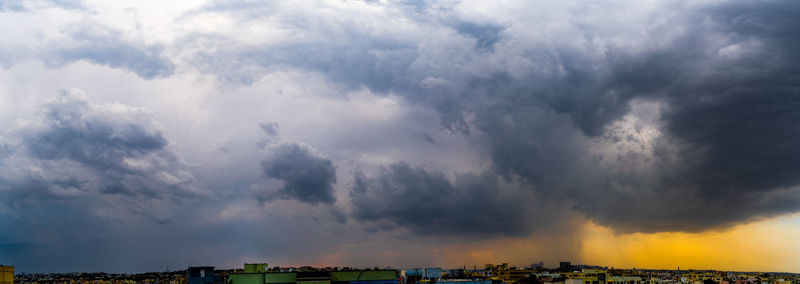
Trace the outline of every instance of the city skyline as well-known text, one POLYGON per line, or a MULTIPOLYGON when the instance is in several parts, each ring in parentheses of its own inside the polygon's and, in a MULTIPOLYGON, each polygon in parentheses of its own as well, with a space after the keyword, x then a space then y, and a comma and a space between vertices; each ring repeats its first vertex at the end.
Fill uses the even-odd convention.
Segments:
MULTIPOLYGON (((464 265, 458 267, 420 266, 408 266, 404 267, 386 266, 382 267, 376 266, 322 266, 300 265, 288 265, 272 264, 264 262, 245 262, 243 266, 264 266, 263 272, 296 272, 319 271, 359 271, 382 270, 439 270, 444 273, 448 271, 481 271, 492 270, 497 267, 503 267, 507 270, 514 270, 548 272, 564 272, 562 273, 593 271, 605 271, 611 273, 626 271, 626 273, 635 272, 671 272, 675 273, 684 272, 688 273, 699 272, 763 273, 772 274, 785 274, 800 277, 800 273, 789 271, 753 271, 686 268, 676 267, 671 269, 667 268, 632 267, 618 267, 590 264, 583 264, 566 261, 550 264, 541 261, 522 265, 518 265, 507 263, 491 263, 464 265)), ((166 267, 162 270, 125 272, 101 271, 66 271, 30 272, 14 270, 14 275, 42 275, 49 274, 74 275, 79 276, 84 273, 91 274, 98 273, 116 275, 131 275, 157 273, 166 273, 173 274, 186 271, 192 268, 200 268, 217 271, 242 272, 241 264, 237 267, 219 267, 209 263, 199 264, 188 263, 183 267, 166 267)), ((6 267, 15 267, 13 266, 2 265, 6 267)), ((246 273, 248 268, 244 268, 246 273)))
POLYGON ((441 0, 189 1, 139 1, 132 3, 86 0, 0 0, 0 263, 27 272, 109 271, 138 272, 185 266, 188 262, 226 267, 262 261, 291 265, 373 267, 456 266, 493 263, 569 262, 624 267, 800 272, 800 60, 800 2, 788 0, 506 1, 441 0))

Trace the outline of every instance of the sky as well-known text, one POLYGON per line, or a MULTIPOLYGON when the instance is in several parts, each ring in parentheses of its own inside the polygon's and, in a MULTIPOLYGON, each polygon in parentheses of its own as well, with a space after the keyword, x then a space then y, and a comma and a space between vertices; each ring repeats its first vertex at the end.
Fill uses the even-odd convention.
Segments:
POLYGON ((3 0, 0 9, 0 264, 15 265, 17 272, 58 272, 81 271, 135 272, 183 269, 189 264, 236 268, 247 262, 268 262, 271 266, 460 267, 506 262, 523 267, 542 260, 550 268, 561 261, 627 268, 704 269, 800 272, 800 63, 800 2, 791 0, 497 1, 239 1, 157 1, 3 0))

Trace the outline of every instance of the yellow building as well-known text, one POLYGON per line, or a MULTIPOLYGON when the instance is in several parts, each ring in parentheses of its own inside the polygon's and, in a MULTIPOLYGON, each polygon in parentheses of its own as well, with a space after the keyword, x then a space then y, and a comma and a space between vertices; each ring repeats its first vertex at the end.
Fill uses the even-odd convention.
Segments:
POLYGON ((691 272, 683 273, 681 279, 680 279, 682 283, 702 284, 704 280, 712 280, 718 283, 724 278, 720 273, 714 274, 716 273, 706 271, 706 272, 693 271, 691 272))
POLYGON ((496 281, 509 284, 519 283, 519 282, 528 278, 532 275, 536 273, 536 270, 521 270, 514 267, 508 265, 508 263, 503 263, 498 265, 490 264, 485 264, 483 274, 479 275, 473 274, 473 277, 485 277, 492 281, 496 281))
POLYGON ((581 281, 582 279, 583 284, 606 284, 607 282, 606 280, 609 278, 606 271, 590 269, 584 269, 581 274, 582 274, 581 281))
POLYGON ((14 266, 8 266, 0 265, 0 284, 13 284, 14 282, 14 266))
POLYGON ((612 276, 608 278, 607 279, 607 283, 612 284, 640 284, 642 281, 641 277, 635 276, 612 276))
POLYGON ((584 269, 580 272, 573 272, 561 273, 568 280, 574 280, 569 282, 573 282, 583 284, 640 284, 643 282, 641 277, 624 275, 620 276, 611 276, 608 271, 600 269, 584 269))

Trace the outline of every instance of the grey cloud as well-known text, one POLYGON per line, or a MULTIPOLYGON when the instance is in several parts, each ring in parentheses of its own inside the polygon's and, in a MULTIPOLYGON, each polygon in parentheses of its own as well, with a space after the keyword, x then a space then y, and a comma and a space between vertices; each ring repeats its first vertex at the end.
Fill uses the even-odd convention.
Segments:
POLYGON ((187 16, 195 15, 208 12, 216 12, 235 13, 239 16, 250 19, 255 18, 262 18, 274 14, 277 10, 276 4, 272 2, 250 1, 210 1, 198 9, 187 12, 187 16))
MULTIPOLYGON (((791 30, 800 23, 792 13, 800 10, 798 3, 790 1, 769 1, 756 3, 743 1, 735 1, 701 10, 697 22, 709 17, 715 25, 705 29, 701 23, 693 23, 701 33, 689 33, 682 42, 650 56, 665 58, 654 61, 648 58, 639 61, 640 70, 653 69, 645 79, 637 76, 620 77, 621 83, 631 80, 630 85, 652 83, 660 88, 667 106, 661 118, 666 136, 661 143, 674 145, 675 150, 668 156, 676 160, 658 159, 660 181, 647 183, 634 177, 620 178, 622 186, 639 186, 639 192, 623 194, 624 199, 603 198, 608 206, 584 205, 584 209, 604 222, 628 231, 698 230, 799 211, 798 193, 800 161, 800 118, 797 114, 800 106, 797 90, 799 85, 796 49, 800 42, 791 30), (638 204, 628 207, 612 208, 626 199, 635 200, 638 204), (722 34, 722 40, 709 40, 708 32, 722 34)), ((602 193, 620 193, 611 186, 602 193)))
MULTIPOLYGON (((375 228, 388 229, 399 227, 404 227, 419 235, 514 236, 524 236, 547 223, 543 218, 536 220, 532 218, 531 209, 539 205, 527 192, 514 189, 502 188, 498 183, 497 176, 490 173, 466 173, 458 174, 452 183, 443 173, 417 168, 412 168, 409 164, 400 162, 383 169, 373 178, 360 173, 356 175, 350 193, 355 211, 353 216, 359 221, 374 223, 375 228)), ((557 216, 551 216, 552 223, 560 218, 557 216)))
POLYGON ((219 74, 220 78, 228 81, 250 83, 258 79, 253 77, 252 72, 240 73, 241 64, 255 64, 269 68, 282 64, 287 64, 295 68, 301 68, 322 71, 344 86, 351 88, 359 88, 366 83, 370 88, 378 92, 386 92, 394 86, 399 74, 391 74, 395 72, 404 72, 400 68, 411 63, 415 57, 413 48, 401 46, 391 47, 387 45, 392 50, 383 50, 382 54, 369 53, 370 47, 361 45, 357 43, 344 43, 339 48, 333 49, 326 46, 321 42, 299 46, 287 45, 264 47, 257 47, 239 52, 207 54, 201 52, 194 61, 200 69, 219 74))
POLYGON ((95 103, 79 90, 60 90, 59 95, 45 103, 34 118, 18 121, 16 125, 2 135, 0 151, 0 231, 0 261, 18 263, 20 271, 70 271, 103 268, 132 269, 124 263, 115 263, 107 257, 108 251, 116 247, 138 247, 132 251, 123 249, 117 255, 130 254, 142 249, 141 242, 148 238, 158 244, 153 236, 168 231, 164 225, 176 226, 177 220, 184 224, 192 221, 181 214, 187 209, 207 200, 208 193, 200 189, 189 170, 189 165, 180 158, 148 110, 120 104, 95 103), (89 254, 93 260, 74 262, 67 260, 77 253, 89 254), (152 235, 134 237, 140 229, 152 235), (35 263, 34 259, 48 259, 47 264, 35 263))
POLYGON ((118 263, 108 262, 108 250, 128 242, 141 242, 143 238, 130 236, 129 228, 150 227, 149 233, 163 231, 165 223, 174 226, 183 204, 195 204, 206 199, 207 193, 200 189, 189 170, 189 165, 179 157, 148 110, 120 104, 103 104, 94 102, 79 90, 60 90, 60 94, 42 106, 36 116, 26 120, 20 119, 13 128, 2 134, 0 156, 0 236, 0 261, 17 263, 21 271, 42 270, 50 271, 81 270, 101 268, 130 269, 118 263), (93 255, 93 261, 72 262, 67 260, 77 253, 93 255), (48 264, 29 262, 33 259, 48 259, 48 264))
MULTIPOLYGON (((424 47, 419 43, 363 36, 356 29, 344 31, 351 37, 344 46, 330 45, 271 46, 242 55, 267 68, 280 64, 319 71, 345 86, 365 86, 378 93, 391 92, 405 96, 410 102, 439 110, 444 126, 458 131, 473 127, 486 135, 495 173, 513 182, 520 182, 544 199, 576 202, 574 208, 597 221, 623 231, 697 231, 800 210, 792 188, 800 184, 797 178, 797 115, 797 38, 791 31, 798 21, 792 16, 799 6, 793 1, 742 2, 735 1, 702 8, 670 20, 670 26, 651 27, 652 38, 676 25, 686 27, 686 31, 650 46, 604 43, 592 38, 583 38, 590 48, 606 49, 601 53, 557 42, 539 46, 514 46, 500 40, 503 27, 469 22, 454 26, 458 33, 475 39, 480 49, 449 49, 444 42, 424 47), (615 158, 598 160, 589 146, 598 141, 620 147, 631 138, 609 134, 611 125, 632 113, 631 103, 637 99, 663 103, 666 107, 657 123, 663 133, 647 151, 621 153, 615 158), (507 69, 501 61, 530 62, 522 71, 507 69), (643 165, 639 170, 628 169, 633 164, 643 165), (378 49, 388 56, 375 56, 378 49), (725 213, 737 207, 737 213, 725 213), (464 116, 475 115, 469 122, 464 116)), ((383 220, 421 232, 432 229, 400 217, 401 205, 415 208, 413 204, 385 204, 374 200, 376 209, 362 204, 364 212, 380 212, 381 207, 392 212, 371 219, 364 214, 361 220, 383 220)), ((448 190, 447 183, 440 179, 438 184, 424 185, 418 194, 448 190)), ((408 179, 434 180, 421 174, 408 179)), ((434 28, 446 21, 424 23, 434 28)), ((397 177, 384 172, 387 181, 397 177)))
POLYGON ((436 141, 428 134, 426 132, 423 136, 424 140, 432 144, 436 144, 436 141))
POLYGON ((481 50, 493 50, 495 44, 497 44, 502 38, 502 33, 506 27, 498 24, 487 24, 468 21, 459 21, 453 27, 461 34, 474 38, 476 42, 475 47, 481 50))
POLYGON ((259 127, 267 134, 271 136, 279 135, 278 134, 279 128, 279 124, 275 122, 267 122, 259 124, 259 127))
POLYGON ((25 11, 28 9, 22 4, 25 2, 21 1, 5 0, 1 2, 0 3, 0 11, 7 11, 20 12, 25 11))
POLYGON ((84 9, 86 8, 86 4, 81 0, 49 0, 51 1, 47 1, 47 2, 59 7, 70 9, 84 9))
MULTIPOLYGON (((246 4, 209 5, 204 12, 220 11, 238 16, 244 13, 247 25, 258 25, 259 16, 268 17, 283 28, 307 35, 296 40, 232 46, 192 52, 190 63, 227 81, 251 84, 262 74, 277 70, 298 69, 323 74, 347 91, 364 87, 375 93, 397 95, 414 105, 439 111, 442 125, 460 135, 485 135, 492 164, 490 173, 503 177, 506 182, 519 183, 539 197, 556 202, 574 202, 574 208, 597 222, 625 231, 696 231, 800 210, 796 203, 788 202, 800 180, 796 180, 797 110, 798 39, 791 31, 797 24, 798 3, 790 1, 726 2, 698 8, 668 6, 638 34, 606 34, 590 19, 567 19, 559 24, 572 25, 573 31, 552 35, 535 27, 514 27, 515 21, 502 24, 469 20, 436 3, 417 1, 396 9, 388 8, 389 14, 409 21, 404 33, 392 33, 322 16, 313 22, 298 20, 308 15, 282 14, 278 6, 260 5, 257 10, 246 4), (650 123, 661 132, 649 142, 638 141, 630 130, 614 133, 613 126, 633 113, 632 103, 638 100, 664 104, 660 117, 650 123), (616 149, 617 153, 595 153, 597 144, 616 149), (546 39, 536 41, 525 36, 528 31, 546 39), (725 214, 729 207, 741 208, 734 214, 725 214)), ((310 202, 333 202, 330 186, 335 180, 334 170, 320 159, 307 159, 318 176, 307 175, 313 187, 300 186, 298 166, 290 163, 274 169, 262 162, 265 175, 283 180, 287 186, 263 200, 282 198, 310 202)), ((413 223, 397 221, 416 230, 413 223)))
POLYGON ((484 108, 476 125, 492 138, 488 141, 490 148, 495 172, 504 176, 508 179, 520 177, 532 186, 536 187, 535 191, 543 196, 559 195, 573 186, 561 184, 565 174, 576 171, 577 163, 586 153, 584 147, 582 133, 574 128, 569 116, 549 109, 530 106, 525 107, 500 104, 484 108))
POLYGON ((43 6, 45 7, 50 6, 65 9, 78 10, 82 10, 87 8, 83 1, 57 0, 33 1, 7 0, 2 0, 0 3, 0 12, 10 11, 13 12, 28 12, 32 10, 30 9, 39 6, 43 6))
POLYGON ((46 48, 50 50, 46 58, 48 63, 54 65, 61 65, 80 60, 86 60, 94 63, 127 70, 135 73, 140 77, 147 79, 170 76, 174 73, 175 65, 163 53, 164 46, 148 44, 141 40, 125 38, 125 34, 118 30, 92 23, 77 23, 64 26, 61 31, 70 39, 54 42, 46 48))
MULTIPOLYGON (((102 113, 98 113, 106 110, 99 110, 88 101, 72 91, 62 90, 60 96, 43 106, 44 122, 41 127, 19 130, 23 135, 23 143, 28 151, 36 158, 50 160, 68 159, 97 168, 108 168, 123 171, 130 167, 123 160, 131 157, 140 158, 152 152, 158 151, 166 147, 167 142, 160 130, 146 129, 143 125, 125 121, 116 124, 102 113)), ((125 113, 133 118, 147 116, 142 110, 131 109, 130 113, 125 113)))
MULTIPOLYGON (((288 29, 335 36, 337 40, 315 36, 307 38, 299 42, 279 42, 272 44, 241 46, 209 52, 202 50, 196 52, 191 63, 204 71, 217 75, 225 81, 249 84, 259 79, 264 72, 281 68, 294 68, 322 72, 334 82, 350 89, 357 89, 365 86, 374 92, 384 93, 398 89, 410 94, 419 89, 418 85, 423 78, 416 78, 409 68, 419 59, 419 43, 405 41, 392 34, 367 34, 352 22, 341 22, 337 19, 321 17, 313 21, 305 21, 305 15, 286 15, 278 13, 277 7, 267 4, 257 4, 258 9, 252 9, 252 3, 247 2, 236 4, 225 3, 209 5, 201 11, 209 13, 216 12, 232 13, 238 18, 248 22, 253 19, 274 18, 288 29)), ((432 5, 426 1, 419 1, 414 3, 404 3, 400 5, 424 8, 432 5)), ((415 21, 424 20, 414 12, 410 19, 415 21)), ((200 40, 200 44, 209 37, 199 37, 190 40, 200 40)), ((399 13, 397 17, 407 17, 399 13)), ((452 30, 449 26, 442 29, 452 30)))
MULTIPOLYGON (((79 249, 103 247, 124 253, 119 259, 134 259, 143 267, 153 268, 152 250, 125 250, 139 242, 209 244, 195 235, 230 239, 213 254, 250 254, 254 248, 274 252, 274 239, 286 238, 285 255, 292 255, 292 244, 317 242, 316 231, 304 231, 328 220, 337 226, 353 217, 381 239, 406 229, 416 235, 478 238, 504 236, 524 236, 550 229, 564 216, 578 214, 621 232, 700 231, 800 211, 800 128, 798 86, 800 40, 796 33, 800 4, 796 1, 726 1, 709 4, 661 5, 641 20, 615 22, 598 5, 585 10, 560 7, 546 20, 480 17, 467 17, 452 9, 459 2, 441 1, 370 2, 368 9, 340 10, 346 12, 380 11, 382 18, 343 17, 340 13, 316 13, 298 6, 282 7, 280 3, 214 2, 186 17, 217 11, 232 18, 231 30, 281 30, 293 35, 243 43, 223 34, 195 34, 170 47, 150 44, 141 37, 91 23, 64 26, 64 40, 46 41, 46 47, 21 50, 25 42, 4 48, 3 65, 41 51, 51 65, 62 65, 81 60, 134 72, 144 79, 170 76, 176 67, 165 54, 178 50, 184 62, 228 82, 252 84, 269 72, 304 72, 329 79, 337 94, 365 88, 422 112, 438 111, 444 129, 469 141, 478 153, 490 158, 475 171, 450 175, 447 169, 419 168, 420 161, 396 162, 379 171, 355 175, 348 200, 336 200, 336 164, 306 144, 278 140, 277 123, 259 125, 268 136, 264 160, 252 156, 250 165, 208 166, 203 181, 224 193, 225 200, 180 206, 190 196, 203 195, 190 170, 151 115, 143 109, 115 104, 99 104, 69 92, 45 105, 36 119, 22 122, 0 139, 0 240, 0 263, 12 258, 37 269, 72 256, 79 249), (296 219, 266 226, 253 209, 272 219, 298 204, 277 202, 258 208, 241 208, 250 201, 240 191, 260 174, 265 183, 256 196, 262 203, 282 199, 321 206, 305 207, 329 218, 304 218, 313 225, 296 227, 296 219), (301 229, 288 234, 276 234, 272 227, 301 229), (62 232, 50 240, 41 238, 43 232, 62 232), (167 223, 166 237, 152 238, 167 223), (633 33, 618 23, 635 26, 633 33), (399 26, 382 20, 398 20, 399 26), (254 242, 253 235, 266 236, 254 242)), ((429 128, 408 135, 416 147, 445 148, 450 140, 428 134, 429 128)), ((242 146, 232 138, 222 144, 233 161, 242 146)), ((22 12, 26 5, 6 0, 0 11, 22 12)), ((358 142, 380 150, 392 147, 381 144, 367 137, 358 142)), ((398 148, 376 158, 397 161, 398 148)), ((350 166, 357 168, 364 157, 354 157, 350 166)), ((66 269, 91 267, 72 263, 66 269)))
POLYGON ((5 161, 0 181, 6 185, 15 184, 14 189, 25 196, 36 192, 50 196, 83 195, 98 192, 155 198, 202 195, 202 191, 197 188, 192 174, 186 170, 187 166, 170 148, 167 141, 147 110, 120 105, 104 105, 91 102, 79 90, 62 90, 59 96, 51 100, 41 108, 42 120, 23 122, 10 132, 11 139, 19 140, 13 152, 5 161))
POLYGON ((284 185, 277 190, 260 195, 258 200, 266 202, 276 199, 290 199, 311 204, 324 203, 330 204, 336 202, 333 185, 337 182, 336 169, 331 160, 323 157, 315 150, 308 145, 287 141, 282 141, 275 145, 268 145, 268 157, 261 162, 261 167, 265 176, 283 181, 284 185))
POLYGON ((493 23, 481 23, 448 15, 445 7, 441 12, 431 13, 432 20, 420 18, 415 12, 406 15, 398 11, 396 17, 404 17, 423 27, 431 27, 426 32, 442 37, 432 42, 418 42, 415 37, 399 38, 383 33, 373 35, 350 23, 341 23, 328 19, 320 19, 340 28, 334 31, 316 30, 321 28, 291 21, 282 22, 289 29, 311 30, 318 33, 335 33, 346 40, 309 39, 303 42, 282 43, 248 46, 219 50, 213 53, 197 52, 193 61, 200 69, 217 74, 224 80, 249 84, 255 80, 251 67, 257 67, 264 71, 289 67, 310 70, 323 73, 336 83, 348 89, 368 88, 373 92, 385 94, 396 93, 415 103, 432 106, 440 112, 445 126, 454 130, 465 130, 464 113, 476 112, 483 101, 499 101, 530 106, 543 105, 571 115, 575 123, 590 135, 600 135, 604 124, 623 116, 628 109, 627 103, 639 90, 626 86, 618 88, 607 78, 608 74, 585 68, 596 65, 608 65, 571 48, 555 46, 530 46, 522 51, 494 50, 507 26, 493 23), (520 61, 536 62, 537 66, 526 66, 532 74, 527 77, 521 77, 505 68, 505 64, 497 61, 520 61))

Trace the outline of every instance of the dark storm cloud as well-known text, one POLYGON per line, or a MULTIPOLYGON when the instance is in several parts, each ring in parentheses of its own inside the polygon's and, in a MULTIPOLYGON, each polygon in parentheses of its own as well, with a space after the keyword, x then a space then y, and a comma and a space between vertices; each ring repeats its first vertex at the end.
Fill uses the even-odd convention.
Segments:
POLYGON ((19 196, 58 197, 82 197, 96 193, 119 194, 152 198, 196 196, 202 192, 196 188, 192 175, 185 169, 186 165, 173 151, 147 110, 120 105, 105 105, 92 103, 78 90, 62 90, 59 96, 51 100, 41 108, 42 120, 21 123, 9 133, 9 138, 19 141, 12 154, 6 155, 0 183, 19 196))
MULTIPOLYGON (((148 110, 120 104, 103 104, 94 102, 79 90, 60 90, 59 95, 41 106, 36 116, 30 120, 20 119, 15 126, 2 134, 0 153, 0 223, 0 261, 17 263, 24 269, 55 271, 99 267, 97 260, 108 260, 105 256, 93 254, 101 251, 105 254, 122 243, 137 243, 126 247, 141 247, 142 237, 126 231, 130 228, 150 227, 152 233, 165 229, 157 227, 175 223, 176 206, 205 200, 208 195, 204 190, 199 189, 187 163, 179 157, 148 110), (65 261, 76 254, 92 255, 91 259, 78 262, 65 261), (46 266, 34 260, 49 259, 46 266)), ((121 265, 108 262, 100 265, 115 266, 119 269, 126 269, 121 265)))
MULTIPOLYGON (((383 169, 374 177, 357 174, 350 190, 350 195, 355 209, 354 216, 357 220, 375 223, 375 228, 385 228, 404 227, 419 235, 447 235, 456 234, 474 236, 488 236, 492 235, 517 236, 527 235, 543 222, 533 222, 529 215, 531 206, 537 206, 531 199, 518 189, 508 190, 499 187, 496 175, 487 173, 479 174, 466 173, 457 175, 452 183, 443 173, 427 171, 421 168, 413 168, 406 163, 399 162, 383 169)), ((556 220, 558 216, 553 216, 551 220, 556 220)))
POLYGON ((489 141, 493 160, 495 165, 493 170, 509 179, 522 176, 524 182, 537 187, 535 191, 544 196, 557 195, 567 188, 556 188, 564 185, 559 184, 566 173, 574 172, 576 167, 575 163, 586 153, 581 142, 581 133, 572 127, 569 116, 557 113, 551 110, 534 107, 525 108, 517 106, 499 105, 483 110, 477 123, 478 127, 491 137, 489 141))
POLYGON ((716 188, 729 188, 738 191, 756 191, 796 186, 800 181, 800 126, 800 56, 800 39, 793 30, 800 24, 796 13, 800 12, 800 3, 793 1, 769 1, 762 3, 740 2, 711 9, 711 16, 731 38, 729 45, 732 53, 742 52, 737 58, 722 61, 703 71, 710 74, 674 87, 678 91, 668 99, 671 108, 665 116, 669 132, 676 138, 700 148, 705 158, 696 166, 703 169, 704 174, 691 177, 692 180, 712 191, 716 188), (748 50, 747 44, 756 45, 748 50), (715 100, 707 100, 710 95, 715 100))
MULTIPOLYGON (((552 202, 574 202, 574 209, 593 220, 621 231, 698 231, 800 210, 797 194, 800 183, 800 121, 798 101, 800 39, 796 36, 798 1, 733 1, 691 8, 663 6, 673 10, 648 23, 644 33, 628 35, 604 34, 604 27, 567 22, 579 31, 532 42, 519 32, 538 27, 514 27, 512 23, 482 24, 450 14, 447 9, 432 9, 429 2, 416 2, 418 8, 394 13, 423 27, 426 41, 368 30, 349 22, 334 22, 336 31, 292 21, 281 22, 289 29, 310 30, 322 34, 335 33, 337 40, 313 40, 238 47, 234 49, 198 54, 198 65, 232 81, 253 82, 252 72, 237 73, 241 64, 266 69, 287 68, 316 71, 348 89, 366 87, 374 93, 400 95, 413 104, 438 110, 443 126, 462 135, 485 134, 493 173, 552 202), (625 122, 644 115, 634 108, 648 103, 659 105, 658 116, 645 125, 625 126, 625 122), (645 134, 643 127, 657 129, 645 134)), ((414 208, 414 204, 369 204, 355 197, 357 212, 385 212, 361 217, 365 221, 383 221, 420 232, 437 230, 403 217, 401 206, 414 208)), ((419 195, 445 191, 456 187, 425 174, 410 174, 397 183, 418 186, 419 195)), ((374 180, 399 179, 391 169, 374 180)), ((388 188, 371 184, 382 193, 388 188)))
POLYGON ((62 33, 70 40, 61 40, 53 43, 46 48, 50 50, 46 56, 47 62, 54 65, 62 65, 81 60, 86 60, 98 64, 130 71, 145 79, 150 79, 169 76, 173 74, 175 66, 163 53, 164 46, 148 44, 141 40, 126 38, 124 32, 93 23, 76 23, 62 27, 62 33))
POLYGON ((276 191, 259 196, 261 202, 277 199, 290 199, 312 204, 323 203, 335 203, 333 184, 337 182, 335 166, 331 160, 320 156, 314 149, 304 144, 293 142, 283 141, 276 145, 270 145, 268 149, 268 157, 261 162, 261 167, 265 176, 283 181, 284 185, 276 191))
POLYGON ((579 203, 578 208, 600 221, 624 231, 658 231, 687 230, 694 231, 798 211, 800 207, 799 193, 800 173, 800 102, 797 47, 800 40, 791 30, 800 23, 793 13, 799 11, 800 4, 792 1, 729 2, 699 11, 691 23, 696 28, 666 48, 620 61, 614 70, 614 84, 620 86, 641 86, 647 84, 659 94, 655 97, 667 104, 661 119, 665 136, 659 139, 653 162, 658 172, 627 176, 623 173, 594 182, 605 185, 575 198, 579 203), (646 176, 656 176, 658 180, 647 180, 646 176))
POLYGON ((101 115, 96 115, 90 102, 65 90, 57 99, 50 102, 43 107, 44 119, 43 127, 33 130, 23 129, 19 130, 23 135, 23 143, 30 154, 39 159, 51 160, 68 159, 97 168, 104 168, 116 170, 123 170, 128 168, 123 159, 130 157, 140 158, 152 152, 160 151, 166 147, 167 141, 159 130, 146 129, 144 125, 127 122, 116 124, 101 115))

